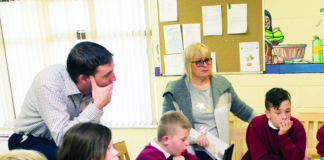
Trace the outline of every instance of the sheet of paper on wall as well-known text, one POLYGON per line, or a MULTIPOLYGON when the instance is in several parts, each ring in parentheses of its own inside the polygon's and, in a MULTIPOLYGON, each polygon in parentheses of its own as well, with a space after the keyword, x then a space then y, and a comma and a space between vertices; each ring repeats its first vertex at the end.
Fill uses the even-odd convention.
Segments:
POLYGON ((183 51, 182 37, 181 36, 180 24, 177 24, 173 25, 167 25, 163 26, 164 31, 165 45, 166 54, 178 53, 182 53, 183 51))
POLYGON ((243 42, 239 43, 240 62, 240 66, 241 72, 251 72, 260 71, 260 67, 259 52, 259 42, 243 42))
POLYGON ((237 34, 246 33, 247 31, 247 4, 228 4, 227 7, 227 22, 228 30, 227 28, 228 34, 237 34))
POLYGON ((177 0, 159 0, 159 14, 160 22, 165 22, 176 21, 178 20, 177 9, 177 0))
POLYGON ((183 63, 182 54, 170 54, 168 55, 164 55, 165 74, 166 75, 183 75, 184 71, 184 67, 183 63))
POLYGON ((203 148, 207 154, 209 154, 212 158, 216 158, 218 160, 223 160, 224 156, 225 149, 226 150, 229 146, 230 145, 226 143, 212 134, 208 132, 207 131, 206 136, 207 138, 210 143, 209 144, 207 147, 203 147, 203 148))
POLYGON ((201 43, 201 28, 200 23, 195 23, 193 24, 182 24, 183 36, 183 40, 184 48, 185 48, 189 45, 193 43, 201 43))
POLYGON ((202 6, 202 11, 203 29, 203 35, 205 36, 222 35, 222 20, 221 5, 214 5, 212 6, 202 6))
POLYGON ((217 73, 216 60, 216 56, 215 52, 211 52, 212 64, 212 73, 217 73))

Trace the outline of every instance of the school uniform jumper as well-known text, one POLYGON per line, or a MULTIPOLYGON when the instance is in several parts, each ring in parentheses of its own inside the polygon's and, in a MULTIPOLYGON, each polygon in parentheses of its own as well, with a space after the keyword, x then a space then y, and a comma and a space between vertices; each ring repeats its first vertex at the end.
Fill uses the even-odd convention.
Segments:
POLYGON ((279 129, 274 129, 269 126, 268 119, 265 114, 260 116, 256 117, 250 122, 247 130, 246 137, 246 141, 248 150, 243 157, 242 160, 256 160, 254 159, 263 160, 303 160, 305 156, 306 142, 306 135, 305 130, 301 122, 297 119, 293 117, 289 120, 293 121, 293 125, 286 134, 282 135, 278 135, 279 129))
MULTIPOLYGON (((151 143, 149 143, 142 151, 136 159, 137 160, 172 160, 172 155, 167 155, 162 151, 159 149, 151 145, 151 143)), ((184 150, 181 154, 185 159, 186 160, 199 160, 198 158, 190 153, 186 150, 184 150)))

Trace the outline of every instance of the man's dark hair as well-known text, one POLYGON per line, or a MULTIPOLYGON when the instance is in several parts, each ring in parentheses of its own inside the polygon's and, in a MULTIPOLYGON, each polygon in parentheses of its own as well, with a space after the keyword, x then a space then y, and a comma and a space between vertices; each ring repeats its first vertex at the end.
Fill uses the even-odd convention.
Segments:
POLYGON ((265 107, 269 112, 270 110, 270 108, 273 107, 276 109, 278 109, 283 101, 288 100, 291 104, 291 97, 290 93, 282 88, 273 88, 266 93, 265 103, 265 107))
POLYGON ((96 43, 85 41, 87 42, 81 42, 77 44, 71 49, 67 59, 67 72, 68 72, 71 79, 76 83, 77 81, 78 76, 82 74, 87 76, 94 75, 98 66, 101 65, 106 64, 111 62, 113 54, 110 52, 104 47, 96 43))
POLYGON ((102 160, 106 155, 107 150, 112 137, 111 130, 107 127, 97 123, 86 122, 84 123, 79 123, 70 128, 65 134, 64 136, 62 145, 58 148, 57 155, 57 160, 102 160))

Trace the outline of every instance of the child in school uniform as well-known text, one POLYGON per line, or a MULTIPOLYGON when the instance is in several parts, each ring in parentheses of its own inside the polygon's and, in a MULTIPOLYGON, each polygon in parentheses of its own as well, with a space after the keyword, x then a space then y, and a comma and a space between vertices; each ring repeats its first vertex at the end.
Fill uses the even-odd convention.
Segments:
POLYGON ((322 126, 317 132, 317 137, 316 135, 318 142, 319 140, 319 142, 316 147, 317 149, 318 154, 321 156, 321 160, 324 160, 324 125, 322 125, 322 126))
POLYGON ((306 142, 306 135, 305 130, 301 122, 297 119, 291 116, 291 97, 288 91, 281 88, 273 88, 266 93, 265 104, 265 114, 254 118, 250 123, 247 130, 246 137, 246 141, 248 150, 243 157, 242 160, 268 159, 269 160, 303 160, 305 156, 306 142))
POLYGON ((187 117, 181 113, 176 111, 171 111, 164 113, 160 120, 157 131, 157 140, 155 137, 152 142, 147 145, 138 156, 135 160, 198 160, 198 158, 188 152, 186 148, 189 144, 188 138, 191 128, 191 124, 187 117))

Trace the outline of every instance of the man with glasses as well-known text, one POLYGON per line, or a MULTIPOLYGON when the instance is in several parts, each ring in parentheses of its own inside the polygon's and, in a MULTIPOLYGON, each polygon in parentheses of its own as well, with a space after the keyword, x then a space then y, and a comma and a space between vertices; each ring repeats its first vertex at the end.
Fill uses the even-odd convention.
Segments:
POLYGON ((72 48, 68 56, 66 65, 52 65, 39 72, 34 79, 30 88, 26 96, 20 113, 15 122, 14 129, 14 134, 9 138, 8 145, 9 149, 26 149, 38 151, 42 153, 50 160, 56 160, 56 154, 58 146, 62 143, 63 135, 69 128, 78 123, 83 122, 91 122, 98 123, 103 113, 103 108, 110 103, 113 89, 113 83, 116 79, 114 72, 114 64, 112 54, 104 47, 98 44, 91 42, 80 42, 72 48))
POLYGON ((192 127, 189 137, 190 146, 187 150, 196 155, 200 159, 206 160, 211 159, 203 150, 202 147, 206 147, 210 144, 206 136, 207 131, 227 143, 229 142, 229 123, 228 119, 230 111, 244 121, 250 122, 254 117, 258 115, 253 109, 240 100, 229 81, 224 77, 220 75, 212 75, 212 62, 211 53, 207 46, 201 43, 195 43, 190 45, 184 50, 183 54, 185 73, 180 79, 169 82, 166 87, 165 91, 163 95, 164 99, 162 112, 164 113, 171 110, 176 110, 182 112, 190 120, 192 127))

